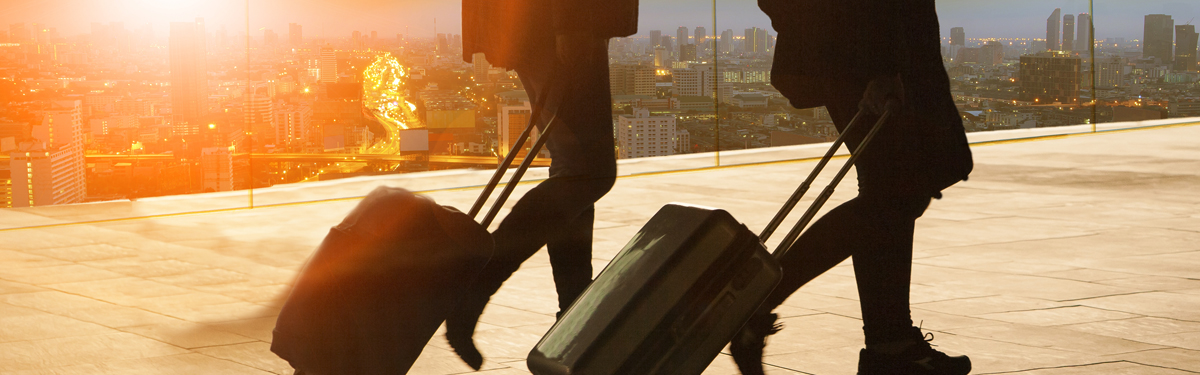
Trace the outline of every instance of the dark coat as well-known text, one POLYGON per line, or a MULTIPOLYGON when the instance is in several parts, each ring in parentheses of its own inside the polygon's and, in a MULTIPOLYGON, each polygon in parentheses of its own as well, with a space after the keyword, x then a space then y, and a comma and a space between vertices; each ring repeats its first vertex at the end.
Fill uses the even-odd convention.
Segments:
POLYGON ((490 63, 499 67, 513 68, 532 56, 543 56, 547 49, 553 50, 555 34, 586 34, 604 38, 630 36, 637 32, 638 0, 462 0, 463 23, 463 59, 470 63, 473 53, 483 52, 490 63))
POLYGON ((799 76, 806 83, 800 87, 785 87, 780 90, 792 90, 793 104, 800 108, 824 105, 822 98, 828 96, 829 90, 851 87, 861 90, 873 78, 901 73, 905 85, 945 85, 948 94, 948 79, 942 65, 938 21, 933 0, 759 0, 759 5, 771 18, 773 27, 779 32, 772 75, 776 77, 799 76))
MULTIPOLYGON (((872 79, 899 75, 904 86, 905 105, 892 123, 880 132, 880 139, 891 145, 871 145, 887 156, 874 171, 897 178, 876 178, 893 185, 912 182, 936 192, 968 177, 973 165, 961 118, 951 96, 949 79, 942 63, 938 20, 934 0, 759 0, 759 7, 772 19, 772 25, 779 32, 772 72, 772 84, 797 108, 825 106, 838 109, 854 108, 872 79)), ((857 144, 856 135, 850 134, 850 144, 857 144)), ((846 124, 836 124, 841 132, 846 124)))

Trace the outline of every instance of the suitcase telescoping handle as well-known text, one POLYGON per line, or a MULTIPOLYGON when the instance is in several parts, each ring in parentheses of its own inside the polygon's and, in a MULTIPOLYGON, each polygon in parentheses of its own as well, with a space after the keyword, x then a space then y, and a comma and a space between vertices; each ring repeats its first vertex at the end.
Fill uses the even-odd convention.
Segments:
MULTIPOLYGON (((530 138, 533 129, 539 121, 543 110, 542 106, 546 101, 556 85, 550 84, 539 94, 532 109, 529 123, 520 135, 515 143, 510 149, 504 160, 500 163, 486 186, 467 214, 473 219, 476 217, 523 146, 526 140, 530 138)), ((487 228, 496 217, 502 205, 511 194, 525 172, 532 163, 533 159, 540 151, 547 139, 546 135, 554 124, 557 117, 557 111, 555 111, 542 130, 541 134, 535 142, 531 150, 525 157, 483 219, 480 223, 487 228)))
MULTIPOLYGON (((871 140, 891 115, 891 109, 884 111, 876 122, 833 179, 805 212, 801 218, 781 242, 773 253, 778 258, 782 257, 796 240, 807 225, 815 216, 818 211, 830 197, 838 184, 864 151, 871 140)), ((780 225, 811 186, 817 176, 844 142, 845 137, 856 125, 863 116, 860 110, 841 133, 811 173, 792 195, 759 236, 761 241, 765 242, 768 238, 780 225)))

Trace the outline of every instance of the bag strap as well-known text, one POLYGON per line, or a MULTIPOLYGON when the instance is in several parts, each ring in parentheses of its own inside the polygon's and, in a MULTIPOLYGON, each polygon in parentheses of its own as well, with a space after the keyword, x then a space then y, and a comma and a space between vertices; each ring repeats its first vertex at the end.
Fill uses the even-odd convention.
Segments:
MULTIPOLYGON (((533 105, 530 117, 530 121, 509 151, 505 158, 499 165, 486 186, 467 214, 473 219, 476 217, 524 145, 527 139, 531 138, 532 130, 538 122, 543 111, 542 104, 546 103, 553 88, 553 84, 544 90, 531 105, 533 105)), ((521 163, 484 218, 480 223, 486 228, 494 220, 500 208, 509 196, 542 147, 547 139, 546 135, 553 126, 557 117, 557 110, 551 116, 531 150, 524 158, 521 163)))
MULTIPOLYGON (((781 242, 773 253, 776 258, 781 258, 791 247, 803 230, 833 193, 835 188, 866 149, 868 144, 891 115, 891 110, 885 110, 839 171, 833 180, 828 184, 824 190, 810 206, 781 242)), ((844 142, 844 138, 863 116, 861 110, 841 133, 824 156, 802 184, 798 188, 759 236, 761 241, 765 242, 791 212, 825 166, 844 142)))

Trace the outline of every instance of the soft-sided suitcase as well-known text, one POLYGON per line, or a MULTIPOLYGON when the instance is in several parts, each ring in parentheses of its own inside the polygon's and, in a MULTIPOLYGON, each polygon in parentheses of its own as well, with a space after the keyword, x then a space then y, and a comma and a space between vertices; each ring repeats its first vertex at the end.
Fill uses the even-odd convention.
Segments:
MULTIPOLYGON (((591 375, 621 374, 626 375, 649 374, 676 375, 700 374, 745 323, 780 281, 781 271, 775 256, 781 256, 815 214, 889 115, 885 113, 825 190, 808 209, 774 254, 767 252, 764 242, 789 213, 844 140, 840 136, 814 170, 760 235, 756 235, 723 210, 680 204, 667 204, 638 232, 544 336, 527 358, 528 369, 536 375, 586 374, 591 375)), ((857 115, 847 130, 859 121, 857 115)))
MULTIPOLYGON (((379 187, 366 196, 341 223, 333 228, 301 271, 277 319, 270 349, 303 375, 406 374, 429 340, 492 255, 493 241, 486 229, 547 138, 540 137, 480 224, 473 221, 515 157, 516 151, 511 152, 500 165, 468 214, 399 188, 379 187)), ((532 120, 513 148, 519 151, 535 125, 532 120)), ((553 116, 542 132, 550 132, 553 116)), ((538 118, 540 108, 535 107, 532 118, 538 118)))

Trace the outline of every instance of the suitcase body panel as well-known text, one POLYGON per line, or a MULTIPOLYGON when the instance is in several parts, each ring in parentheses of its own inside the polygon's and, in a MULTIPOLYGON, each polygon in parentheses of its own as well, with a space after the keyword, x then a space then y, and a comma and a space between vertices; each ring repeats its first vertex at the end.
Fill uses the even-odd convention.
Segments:
POLYGON ((381 187, 369 194, 340 225, 334 227, 302 270, 278 316, 270 349, 299 371, 322 374, 401 374, 407 372, 476 274, 487 263, 492 251, 491 237, 484 228, 462 213, 401 189, 381 187))
POLYGON ((530 353, 527 366, 535 374, 700 374, 779 282, 781 271, 777 261, 766 250, 756 235, 723 210, 675 204, 670 204, 660 210, 607 266, 530 353))

